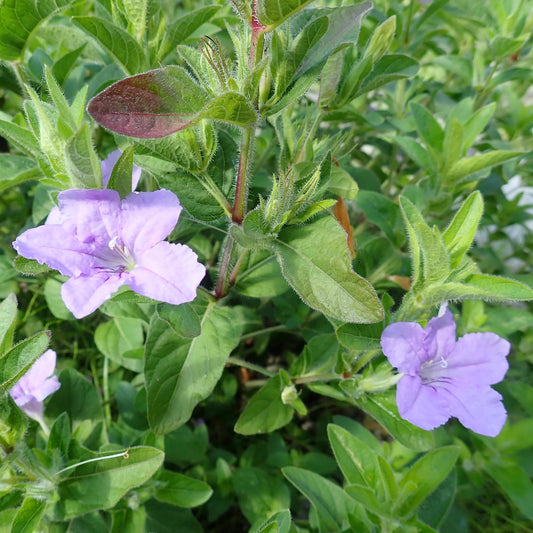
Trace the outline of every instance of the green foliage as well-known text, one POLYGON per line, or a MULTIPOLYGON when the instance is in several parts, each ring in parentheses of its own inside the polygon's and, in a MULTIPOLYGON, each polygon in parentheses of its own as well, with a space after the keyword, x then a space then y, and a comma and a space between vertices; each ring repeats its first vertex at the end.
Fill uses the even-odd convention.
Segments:
POLYGON ((533 389, 530 385, 533 341, 532 210, 533 167, 531 158, 533 23, 528 2, 471 0, 316 2, 305 0, 160 1, 150 0, 5 0, 0 3, 0 188, 2 211, 0 265, 0 531, 219 532, 248 530, 252 533, 339 532, 529 532, 532 515, 533 389), (139 191, 171 190, 184 208, 169 241, 190 246, 208 270, 194 301, 177 306, 143 297, 124 287, 89 317, 77 321, 62 299, 63 277, 46 265, 14 254, 11 242, 26 229, 44 223, 63 189, 102 189, 102 158, 118 147, 123 151, 107 185, 123 198, 131 194, 133 165, 143 168, 139 191), (430 433, 410 424, 398 414, 395 386, 400 378, 381 352, 380 338, 388 324, 404 321, 425 325, 445 302, 456 316, 458 334, 493 332, 510 341, 509 372, 498 388, 509 419, 496 439, 478 436, 453 422, 430 433), (8 392, 48 347, 57 351, 60 388, 45 400, 42 419, 31 420, 8 392))

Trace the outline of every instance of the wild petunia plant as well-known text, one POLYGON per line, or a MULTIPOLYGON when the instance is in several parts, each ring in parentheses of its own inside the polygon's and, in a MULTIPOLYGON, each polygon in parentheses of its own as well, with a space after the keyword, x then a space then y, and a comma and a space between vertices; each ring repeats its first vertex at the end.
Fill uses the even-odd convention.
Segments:
MULTIPOLYGON (((0 153, 3 222, 0 267, 0 448, 0 526, 13 531, 208 531, 295 532, 466 531, 462 523, 506 526, 500 517, 512 513, 512 526, 533 516, 533 488, 525 455, 532 433, 531 344, 532 255, 527 206, 505 196, 503 184, 519 174, 525 186, 533 179, 530 156, 531 17, 525 2, 437 1, 235 0, 231 2, 107 0, 75 1, 4 0, 0 5, 0 132, 10 153, 0 153), (9 394, 50 344, 58 354, 58 389, 47 399, 42 428, 25 417, 9 394), (474 514, 481 504, 495 514, 474 514)), ((48 368, 33 383, 48 382, 48 368)))

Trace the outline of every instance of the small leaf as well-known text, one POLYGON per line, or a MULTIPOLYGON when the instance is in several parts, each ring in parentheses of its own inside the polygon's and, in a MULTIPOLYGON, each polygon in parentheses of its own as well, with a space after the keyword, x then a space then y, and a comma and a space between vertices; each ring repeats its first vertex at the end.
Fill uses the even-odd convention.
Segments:
POLYGON ((202 119, 218 120, 242 126, 248 126, 255 123, 257 118, 254 108, 242 94, 230 92, 211 98, 207 94, 200 86, 196 84, 182 67, 170 66, 127 78, 112 85, 96 96, 88 104, 88 113, 99 123, 112 131, 125 135, 147 139, 163 137, 192 125, 202 119))
POLYGON ((270 31, 287 19, 302 9, 313 0, 285 0, 281 1, 275 0, 258 0, 256 6, 258 19, 260 23, 266 26, 267 31, 270 31))
POLYGON ((291 525, 291 514, 289 509, 284 509, 273 514, 265 521, 260 521, 252 526, 249 533, 290 533, 291 525))
POLYGON ((383 316, 382 306, 371 284, 352 271, 350 254, 346 244, 346 234, 334 218, 327 216, 302 227, 294 228, 285 228, 281 231, 275 248, 284 277, 307 305, 322 312, 327 315, 345 322, 366 323, 379 322, 383 316))
POLYGON ((450 256, 451 264, 451 268, 456 268, 461 262, 464 256, 470 247, 476 234, 477 228, 483 212, 483 198, 479 191, 475 191, 465 200, 444 232, 442 238, 450 256))
POLYGON ((517 157, 524 155, 524 152, 503 150, 495 150, 483 154, 467 158, 463 158, 453 165, 447 174, 445 178, 451 182, 456 182, 474 173, 503 163, 517 157))
POLYGON ((459 455, 459 448, 456 446, 447 446, 430 451, 415 463, 408 471, 399 482, 400 494, 396 507, 396 512, 401 516, 406 516, 413 512, 438 486, 447 477, 454 465, 459 455))
POLYGON ((67 169, 71 182, 73 188, 93 189, 102 187, 102 183, 101 166, 92 143, 91 131, 88 123, 84 123, 80 129, 69 139, 65 149, 65 160, 67 169))
POLYGON ((211 496, 213 492, 210 486, 198 479, 193 478, 174 472, 163 470, 158 477, 158 482, 162 484, 156 491, 155 496, 157 500, 181 507, 187 508, 199 506, 206 502, 211 496))
POLYGON ((393 141, 400 146, 413 161, 420 167, 428 172, 434 172, 435 169, 435 165, 432 158, 427 150, 414 139, 410 137, 402 136, 393 137, 393 141))
POLYGON ((29 180, 36 179, 42 175, 41 169, 36 166, 34 161, 24 156, 9 154, 0 154, 0 168, 2 169, 2 173, 0 176, 0 191, 29 180))
POLYGON ((123 151, 117 162, 113 167, 109 181, 107 185, 107 189, 112 189, 117 191, 122 199, 129 195, 132 191, 132 183, 133 163, 134 147, 132 145, 123 151))
POLYGON ((0 305, 0 358, 12 345, 14 332, 16 324, 17 312, 17 300, 14 293, 10 293, 2 302, 0 305))
POLYGON ((356 504, 339 486, 319 475, 307 470, 295 467, 289 466, 282 468, 282 472, 287 479, 308 499, 316 510, 322 531, 342 531, 346 530, 349 515, 353 510, 356 504))
POLYGON ((283 403, 281 397, 281 383, 280 376, 278 375, 271 379, 252 396, 236 423, 234 428, 235 432, 244 435, 251 435, 261 433, 267 433, 275 430, 288 424, 292 418, 295 410, 289 405, 283 403))
POLYGON ((32 533, 37 527, 41 523, 41 519, 45 512, 48 502, 44 499, 38 499, 27 496, 18 510, 10 529, 11 533, 32 533))
POLYGON ((1 355, 0 360, 0 394, 11 388, 29 369, 33 364, 44 352, 49 344, 51 334, 48 332, 41 332, 23 340, 1 355))
POLYGON ((444 137, 444 133, 441 126, 431 113, 426 108, 415 102, 411 102, 410 107, 416 122, 418 132, 421 138, 424 142, 427 148, 432 149, 437 153, 441 152, 444 137))

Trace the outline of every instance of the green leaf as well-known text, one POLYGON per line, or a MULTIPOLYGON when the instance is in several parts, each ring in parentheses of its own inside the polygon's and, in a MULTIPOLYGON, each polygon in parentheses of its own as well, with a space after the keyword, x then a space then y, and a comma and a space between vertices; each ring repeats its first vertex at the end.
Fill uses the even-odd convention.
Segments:
POLYGON ((63 126, 70 136, 78 127, 76 120, 68 103, 52 73, 51 69, 47 65, 45 68, 45 78, 48 91, 53 102, 59 113, 59 119, 63 126))
POLYGON ((465 150, 468 150, 474 143, 483 130, 489 122, 495 112, 496 106, 496 102, 492 102, 492 103, 477 110, 463 125, 463 145, 465 150))
POLYGON ((59 499, 54 508, 54 518, 58 520, 66 520, 96 510, 113 507, 118 501, 123 496, 130 490, 141 485, 152 477, 163 462, 164 454, 161 450, 147 446, 139 446, 130 449, 117 457, 105 458, 113 454, 106 452, 100 453, 86 452, 90 459, 101 459, 81 464, 69 472, 68 478, 60 480, 57 488, 59 499), (83 498, 78 497, 82 494, 83 498))
POLYGON ((483 199, 480 191, 474 191, 463 203, 442 235, 442 239, 449 254, 452 268, 456 268, 461 262, 464 256, 470 247, 476 234, 477 228, 483 212, 483 199))
POLYGON ((291 514, 289 509, 284 509, 273 514, 265 521, 259 521, 252 526, 249 533, 290 533, 291 525, 291 514))
POLYGON ((40 23, 63 8, 71 4, 73 0, 4 0, 0 5, 0 19, 2 22, 0 28, 0 58, 9 61, 14 61, 20 58, 28 40, 33 32, 40 23))
POLYGON ((283 403, 281 397, 281 390, 282 388, 280 376, 277 375, 273 377, 254 394, 239 417, 235 425, 234 432, 244 435, 251 435, 261 433, 268 433, 286 425, 291 421, 295 410, 289 405, 283 403))
POLYGON ((263 470, 259 468, 249 467, 243 467, 235 470, 232 477, 234 490, 238 500, 241 511, 248 521, 252 523, 273 513, 290 507, 290 494, 289 487, 280 479, 268 474, 263 470))
POLYGON ((0 360, 0 394, 11 388, 29 369, 37 359, 41 356, 48 346, 51 334, 47 331, 38 333, 20 342, 1 355, 0 360))
POLYGON ((357 97, 363 94, 374 90, 393 81, 407 78, 415 75, 419 68, 419 64, 417 60, 405 54, 386 54, 376 63, 370 71, 363 76, 362 83, 356 91, 352 93, 351 99, 357 97))
POLYGON ((406 516, 413 512, 422 502, 426 498, 433 492, 448 475, 453 467, 459 455, 459 448, 456 446, 447 446, 430 451, 415 463, 408 471, 399 482, 400 494, 399 499, 395 507, 395 511, 401 516, 406 516))
POLYGON ((391 511, 390 507, 380 502, 379 501, 374 490, 367 486, 352 484, 345 487, 345 490, 347 494, 359 502, 371 512, 379 516, 387 518, 391 518, 391 511))
POLYGON ((348 43, 356 43, 358 39, 361 22, 364 15, 369 12, 373 4, 369 1, 352 5, 340 6, 333 8, 316 10, 317 13, 326 15, 308 25, 327 17, 327 22, 325 34, 320 38, 319 42, 310 46, 298 68, 296 75, 297 77, 312 68, 324 62, 340 45, 348 43))
POLYGON ((395 15, 388 18, 375 29, 365 50, 364 57, 370 57, 372 60, 372 64, 375 64, 388 50, 392 42, 396 29, 396 17, 395 15))
POLYGON ((17 310, 17 300, 14 293, 10 293, 2 302, 0 305, 0 357, 12 346, 14 331, 16 326, 17 310))
POLYGON ((510 463, 498 465, 493 462, 489 462, 484 466, 487 472, 499 485, 512 503, 517 506, 521 513, 530 520, 533 520, 533 483, 526 472, 516 464, 510 463))
POLYGON ((115 363, 135 372, 142 372, 143 367, 142 350, 144 342, 143 327, 143 321, 136 318, 115 318, 109 321, 99 324, 94 334, 94 339, 97 349, 115 363))
POLYGON ((180 305, 173 305, 161 303, 157 307, 157 314, 160 319, 167 322, 168 326, 174 330, 176 334, 182 337, 191 338, 198 336, 201 332, 201 322, 199 317, 194 308, 193 304, 189 303, 185 303, 180 305))
POLYGON ((440 234, 437 228, 430 229, 425 222, 423 223, 415 223, 414 228, 415 234, 419 244, 422 257, 422 265, 424 284, 431 284, 443 281, 447 278, 451 272, 449 256, 440 234))
POLYGON ((263 25, 267 26, 266 31, 270 31, 287 19, 302 9, 313 0, 285 0, 281 1, 275 0, 258 0, 256 6, 258 19, 263 25))
POLYGON ((33 133, 28 129, 11 122, 0 120, 0 135, 4 137, 18 149, 27 154, 34 157, 38 160, 43 157, 42 155, 38 141, 33 133))
POLYGON ((383 308, 371 284, 352 270, 350 253, 346 244, 346 234, 336 220, 328 216, 317 220, 305 226, 296 228, 283 228, 274 246, 283 274, 288 282, 304 301, 307 305, 322 312, 327 315, 345 322, 368 323, 380 321, 383 317, 383 308))
POLYGON ((61 385, 60 389, 51 397, 46 410, 46 414, 52 418, 57 418, 64 412, 68 413, 73 430, 80 424, 85 421, 96 422, 103 419, 103 412, 99 396, 95 388, 82 374, 71 368, 67 368, 60 373, 59 378, 61 385))
POLYGON ((198 479, 193 478, 174 472, 163 470, 157 478, 160 485, 155 494, 157 500, 181 507, 187 508, 199 506, 206 502, 211 496, 213 492, 210 486, 198 479))
POLYGON ((73 188, 93 189, 102 188, 101 166, 92 143, 91 129, 88 123, 84 123, 81 127, 69 140, 65 149, 65 156, 66 168, 73 188))
POLYGON ((27 496, 24 500, 15 517, 11 529, 11 533, 31 533, 36 530, 37 526, 40 524, 48 503, 45 499, 38 499, 27 496))
POLYGON ((464 158, 455 163, 446 174, 446 179, 451 182, 456 182, 481 170, 487 169, 523 155, 524 152, 503 150, 495 150, 486 153, 468 158, 464 158))
POLYGON ((123 68, 127 74, 132 74, 146 70, 148 66, 145 55, 144 50, 136 40, 131 35, 121 28, 106 20, 97 17, 87 16, 78 16, 71 18, 73 22, 86 33, 95 39, 123 68))
POLYGON ((134 146, 131 146, 124 150, 114 167, 113 167, 109 181, 107 185, 107 189, 112 189, 117 191, 122 199, 129 195, 133 191, 132 182, 134 146))
POLYGON ((379 348, 381 335, 383 328, 382 324, 363 325, 353 324, 343 324, 336 329, 336 334, 339 341, 342 345, 351 350, 370 350, 375 348, 379 348))
POLYGON ((51 313, 57 318, 64 320, 75 320, 75 317, 65 305, 61 296, 61 289, 63 284, 58 280, 50 276, 46 281, 44 285, 44 294, 47 305, 51 313))
POLYGON ((432 158, 427 150, 421 144, 411 137, 401 136, 396 136, 392 140, 400 146, 405 153, 420 167, 428 172, 434 172, 435 168, 435 165, 432 158))
POLYGON ((2 173, 0 177, 0 191, 29 180, 36 179, 42 175, 41 169, 35 166, 35 161, 24 156, 9 154, 0 154, 0 168, 2 168, 2 173))
POLYGON ((145 504, 146 512, 146 522, 142 531, 162 533, 177 533, 176 528, 178 524, 180 533, 205 533, 201 525, 190 510, 180 508, 151 499, 145 504))
POLYGON ((180 336, 164 321, 157 317, 152 319, 145 347, 145 373, 147 389, 148 411, 148 419, 154 432, 160 434, 169 432, 185 423, 190 417, 195 406, 210 395, 222 374, 227 358, 240 340, 241 330, 240 322, 236 320, 230 308, 218 307, 210 303, 201 321, 201 334, 191 339, 180 336))
POLYGON ((377 225, 385 234, 392 243, 397 243, 398 239, 396 232, 396 228, 398 227, 401 217, 399 206, 383 194, 372 191, 362 190, 356 198, 356 203, 365 214, 370 222, 377 225))
POLYGON ((442 156, 440 157, 441 163, 442 173, 446 173, 448 169, 452 167, 460 158, 463 154, 463 127, 461 123, 458 119, 452 118, 446 124, 442 149, 442 156))
POLYGON ((533 289, 530 287, 518 281, 506 278, 496 276, 481 274, 475 274, 466 279, 466 285, 477 289, 486 293, 487 298, 498 300, 509 300, 516 301, 533 299, 533 289))
POLYGON ((385 393, 368 395, 363 401, 358 402, 360 407, 384 426, 391 435, 407 448, 418 451, 424 451, 434 447, 434 439, 432 433, 421 429, 413 425, 400 417, 397 407, 394 390, 390 390, 385 393))
POLYGON ((377 454, 359 439, 341 427, 330 423, 327 428, 329 441, 337 462, 344 476, 349 484, 356 484, 365 486, 371 489, 377 498, 383 500, 385 493, 381 472, 377 459, 377 454))
POLYGON ((282 472, 287 479, 311 502, 317 513, 320 524, 320 530, 326 532, 332 532, 344 531, 348 525, 348 515, 354 510, 355 502, 337 485, 317 474, 297 467, 289 466, 282 468, 282 472))
MULTIPOLYGON (((409 241, 412 261, 413 275, 412 285, 416 287, 421 282, 422 258, 422 253, 420 244, 418 240, 415 228, 416 225, 421 226, 425 224, 423 217, 413 203, 409 201, 406 197, 400 195, 399 202, 401 210, 407 230, 409 241)), ((430 228, 426 225, 428 229, 430 228)))
POLYGON ((148 13, 148 5, 151 0, 123 0, 123 4, 128 23, 128 27, 132 27, 133 33, 138 41, 141 42, 145 36, 148 13))
POLYGON ((14 268, 19 272, 26 275, 35 275, 50 271, 50 269, 47 265, 39 263, 37 260, 27 259, 19 255, 15 259, 13 263, 14 268))
POLYGON ((186 39, 192 35, 201 25, 209 21, 219 10, 221 6, 215 5, 210 5, 188 12, 174 21, 167 27, 162 40, 159 46, 157 54, 158 60, 161 61, 170 53, 174 50, 177 45, 184 43, 186 39))
POLYGON ((443 143, 444 135, 442 128, 438 122, 430 112, 426 108, 415 102, 411 102, 410 109, 414 117, 419 135, 427 147, 437 153, 441 152, 443 143))
POLYGON ((235 290, 240 293, 245 295, 259 298, 266 297, 271 298, 280 295, 287 291, 289 287, 283 276, 279 265, 275 256, 265 250, 254 250, 249 252, 241 270, 235 282, 235 290))
POLYGON ((250 102, 240 93, 228 92, 212 98, 198 85, 194 81, 184 68, 176 66, 170 66, 127 78, 112 85, 96 96, 89 102, 87 110, 92 117, 103 126, 119 134, 148 139, 163 137, 192 125, 202 119, 218 120, 241 126, 249 126, 255 123, 257 119, 256 113, 250 102))

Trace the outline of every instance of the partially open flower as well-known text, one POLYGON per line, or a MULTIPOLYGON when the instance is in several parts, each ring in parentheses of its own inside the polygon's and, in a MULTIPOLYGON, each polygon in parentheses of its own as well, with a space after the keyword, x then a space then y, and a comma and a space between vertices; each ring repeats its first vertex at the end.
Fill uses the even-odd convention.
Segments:
POLYGON ((507 357, 511 344, 494 333, 473 333, 465 335, 457 340, 455 334, 456 326, 451 312, 446 309, 442 316, 431 319, 425 329, 415 322, 399 322, 389 325, 382 334, 381 343, 383 352, 391 364, 403 374, 397 385, 397 403, 400 415, 415 425, 427 430, 433 429, 443 424, 452 416, 457 417, 464 426, 480 434, 493 437, 499 434, 506 420, 506 414, 501 395, 489 386, 502 380, 508 368, 507 357))
POLYGON ((43 411, 43 400, 61 387, 57 377, 52 375, 55 369, 56 361, 56 352, 50 349, 42 354, 35 362, 26 373, 9 391, 11 396, 17 405, 30 417, 38 421, 42 421, 43 411))

